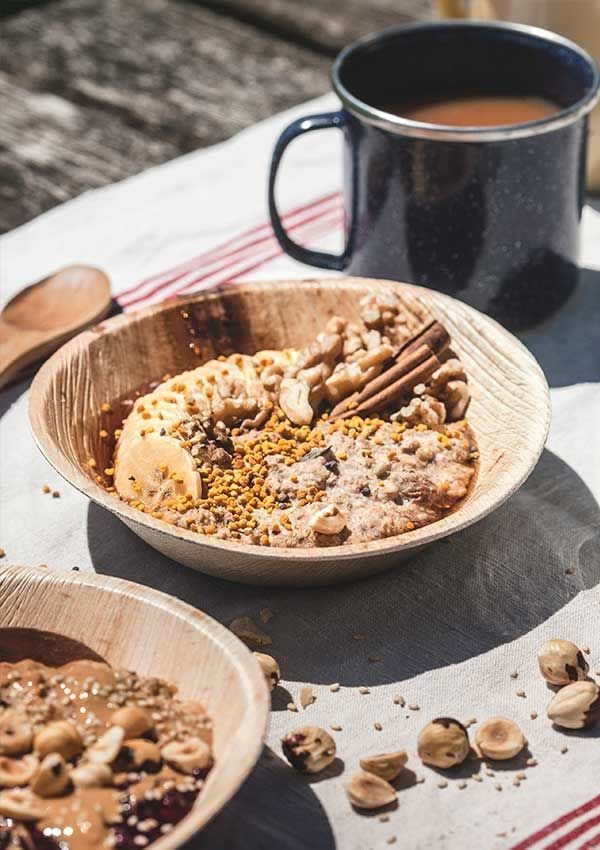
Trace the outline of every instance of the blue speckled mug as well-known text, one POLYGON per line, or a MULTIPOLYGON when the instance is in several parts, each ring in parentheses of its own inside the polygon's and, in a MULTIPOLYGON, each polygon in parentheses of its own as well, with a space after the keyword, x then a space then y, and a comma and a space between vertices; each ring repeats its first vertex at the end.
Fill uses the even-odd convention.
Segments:
POLYGON ((471 303, 514 328, 532 323, 562 304, 577 282, 578 232, 583 199, 587 116, 598 98, 599 74, 593 60, 573 42, 550 32, 523 25, 461 21, 424 23, 394 28, 360 40, 340 53, 333 67, 333 85, 344 106, 340 111, 305 117, 294 122, 282 132, 273 154, 269 184, 269 205, 273 229, 283 249, 295 259, 322 268, 342 270, 349 274, 409 281, 438 289, 471 303), (302 247, 287 236, 275 202, 276 173, 285 148, 297 135, 331 126, 342 130, 344 141, 345 249, 339 256, 302 247), (460 96, 465 94, 538 96, 556 103, 558 111, 546 118, 521 124, 478 128, 437 125, 408 120, 383 110, 382 104, 420 99, 460 96))

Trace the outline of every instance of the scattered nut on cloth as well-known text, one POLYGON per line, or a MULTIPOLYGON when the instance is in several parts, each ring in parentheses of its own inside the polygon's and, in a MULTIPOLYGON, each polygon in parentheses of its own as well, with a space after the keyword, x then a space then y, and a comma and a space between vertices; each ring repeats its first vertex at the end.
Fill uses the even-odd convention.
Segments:
MULTIPOLYGON (((563 313, 526 337, 549 372, 554 417, 547 447, 536 470, 518 493, 487 519, 372 580, 316 590, 271 590, 226 584, 168 561, 60 479, 35 448, 27 423, 27 381, 0 394, 1 546, 7 553, 2 563, 48 564, 48 569, 98 570, 155 587, 193 604, 227 625, 245 614, 273 640, 267 650, 280 667, 282 680, 272 693, 273 706, 267 744, 274 758, 263 758, 233 801, 194 840, 194 850, 261 850, 275 846, 280 850, 379 850, 394 835, 403 850, 507 850, 599 794, 600 754, 598 727, 561 733, 545 715, 553 693, 538 671, 537 651, 547 639, 569 639, 584 651, 593 678, 600 682, 600 466, 593 450, 600 413, 597 322, 600 287, 600 215, 586 207, 582 237, 582 286, 563 313), (470 760, 443 775, 420 763, 416 750, 418 733, 429 721, 441 716, 478 720, 467 730, 473 743, 479 723, 495 715, 512 719, 527 738, 528 748, 501 768, 469 773, 470 760), (396 781, 398 808, 385 809, 386 821, 354 811, 343 788, 365 756, 404 750, 409 760, 396 781), (283 757, 280 739, 305 722, 329 731, 336 744, 336 761, 313 777, 296 772, 283 757), (284 710, 307 684, 317 699, 303 713, 284 710), (44 484, 62 497, 54 499, 41 492, 44 484), (267 608, 276 613, 267 623, 259 613, 267 608), (413 770, 416 784, 403 786, 413 770)), ((0 238, 3 300, 22 286, 75 259, 105 268, 116 294, 268 221, 264 198, 268 164, 276 136, 293 118, 338 108, 334 97, 326 97, 259 124, 219 147, 191 154, 120 183, 89 193, 0 238)), ((327 223, 338 216, 339 141, 335 134, 307 134, 290 152, 278 186, 283 211, 323 198, 314 209, 327 223)), ((280 255, 250 274, 254 279, 326 276, 280 255)), ((31 817, 45 803, 16 788, 2 791, 0 813, 31 817)), ((591 809, 530 846, 538 850, 600 813, 600 799, 591 809)), ((315 247, 337 251, 338 231, 319 237, 315 247)), ((579 845, 600 833, 597 825, 580 834, 579 845)), ((98 772, 80 781, 101 781, 102 765, 98 772)))

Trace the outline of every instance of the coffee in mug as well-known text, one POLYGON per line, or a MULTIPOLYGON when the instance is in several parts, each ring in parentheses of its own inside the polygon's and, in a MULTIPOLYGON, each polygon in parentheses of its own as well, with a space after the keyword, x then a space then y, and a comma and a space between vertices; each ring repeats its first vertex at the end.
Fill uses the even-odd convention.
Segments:
POLYGON ((275 146, 269 181, 269 206, 273 229, 283 249, 298 261, 359 276, 394 279, 424 285, 458 297, 514 328, 532 323, 556 309, 574 289, 578 275, 578 237, 583 198, 588 114, 598 99, 599 77, 595 63, 584 50, 566 38, 544 30, 517 24, 456 21, 433 21, 394 28, 360 40, 340 53, 333 67, 333 87, 343 103, 339 111, 300 118, 284 130, 275 146), (312 250, 294 243, 281 222, 275 198, 276 176, 285 147, 299 135, 333 126, 343 133, 345 244, 341 255, 312 250), (466 109, 464 98, 477 98, 479 104, 498 98, 548 105, 545 114, 521 115, 509 123, 474 123, 440 123, 439 109, 466 109), (404 115, 405 105, 413 103, 430 111, 428 115, 404 115))

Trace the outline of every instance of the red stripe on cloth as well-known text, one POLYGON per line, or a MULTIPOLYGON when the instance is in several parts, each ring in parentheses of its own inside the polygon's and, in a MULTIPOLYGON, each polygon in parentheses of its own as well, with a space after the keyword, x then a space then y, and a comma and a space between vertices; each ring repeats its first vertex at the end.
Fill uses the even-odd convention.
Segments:
MULTIPOLYGON (((251 255, 242 257, 241 259, 252 260, 251 264, 240 270, 231 271, 231 265, 228 269, 232 272, 221 279, 218 283, 226 283, 252 271, 277 257, 281 256, 283 252, 277 242, 273 239, 273 245, 265 246, 265 251, 269 250, 265 256, 251 255)), ((315 239, 328 234, 338 227, 343 221, 343 216, 339 212, 327 216, 323 216, 310 227, 298 229, 298 234, 306 240, 315 239)), ((206 275, 201 275, 188 283, 179 291, 183 293, 195 288, 204 288, 197 285, 205 279, 212 276, 213 271, 206 275)), ((209 286, 216 285, 210 282, 209 286)))
MULTIPOLYGON (((123 308, 132 306, 150 298, 159 293, 165 298, 186 289, 190 283, 199 279, 196 275, 190 282, 187 278, 196 271, 203 271, 203 277, 207 277, 230 268, 237 261, 256 254, 258 250, 269 248, 278 244, 272 231, 269 235, 253 241, 220 256, 221 264, 215 268, 211 268, 215 261, 199 263, 185 275, 181 275, 157 285, 153 288, 127 298, 119 295, 118 300, 123 308)), ((315 212, 307 213, 298 221, 288 228, 289 232, 294 235, 300 233, 303 227, 332 213, 340 214, 338 205, 334 209, 321 207, 315 212)))
MULTIPOLYGON (((217 269, 213 268, 207 272, 198 275, 191 280, 187 279, 175 286, 170 288, 167 297, 162 289, 153 296, 146 296, 135 301, 135 309, 144 304, 158 302, 193 290, 197 291, 218 286, 260 267, 283 254, 274 237, 270 242, 258 250, 249 251, 226 263, 217 269), (246 261, 247 265, 242 265, 246 261)), ((343 215, 339 212, 331 214, 315 216, 311 225, 307 222, 290 229, 290 233, 302 237, 304 241, 318 238, 336 229, 343 221, 343 215)), ((125 310, 129 310, 134 301, 122 306, 125 310)))
POLYGON ((584 814, 600 806, 600 794, 582 805, 558 818, 512 847, 510 850, 526 850, 549 836, 554 832, 571 821, 584 814))
POLYGON ((569 832, 561 836, 553 842, 551 844, 545 845, 544 850, 560 850, 572 842, 581 835, 596 826, 600 824, 600 814, 582 823, 569 832))
MULTIPOLYGON (((216 260, 228 254, 233 250, 240 250, 259 243, 272 237, 272 230, 270 222, 265 222, 247 230, 204 252, 184 262, 162 272, 147 278, 124 290, 118 297, 119 301, 129 302, 130 297, 150 287, 154 293, 156 285, 167 284, 211 260, 216 260)), ((306 212, 313 211, 329 206, 335 201, 338 206, 341 196, 339 192, 330 193, 299 206, 289 211, 282 216, 282 221, 289 226, 294 223, 296 218, 306 212)))
POLYGON ((580 846, 579 850, 589 850, 595 847, 600 846, 600 832, 580 846))

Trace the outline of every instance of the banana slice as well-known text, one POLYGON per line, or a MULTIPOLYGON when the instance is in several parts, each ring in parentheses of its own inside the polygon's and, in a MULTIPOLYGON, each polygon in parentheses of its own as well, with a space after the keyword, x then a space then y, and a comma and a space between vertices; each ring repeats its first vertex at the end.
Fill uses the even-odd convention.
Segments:
POLYGON ((224 360, 212 360, 193 370, 186 371, 162 383, 152 392, 138 399, 124 424, 115 455, 114 486, 121 499, 141 501, 148 508, 155 508, 166 498, 176 498, 190 494, 195 500, 202 496, 202 481, 191 453, 180 438, 189 424, 194 430, 196 421, 212 420, 213 425, 220 420, 229 425, 236 421, 252 419, 271 398, 261 380, 260 371, 266 361, 280 366, 282 370, 298 356, 296 351, 288 349, 283 351, 263 351, 253 356, 234 354, 224 360))
POLYGON ((41 800, 28 789, 16 788, 0 792, 0 815, 16 820, 28 822, 32 822, 42 819, 46 814, 46 808, 41 800))
POLYGON ((176 498, 190 493, 195 500, 202 496, 202 480, 194 459, 190 452, 175 438, 152 433, 144 437, 140 435, 129 437, 120 444, 115 463, 114 485, 122 498, 131 500, 135 499, 143 501, 146 506, 155 507, 166 498, 176 498))
POLYGON ((27 785, 37 769, 39 762, 37 756, 30 754, 19 759, 6 757, 4 756, 0 757, 0 787, 11 788, 27 785))
POLYGON ((212 761, 212 757, 210 748, 205 742, 198 738, 190 738, 183 742, 175 741, 164 746, 160 752, 164 760, 173 767, 183 773, 189 774, 208 768, 212 761))

